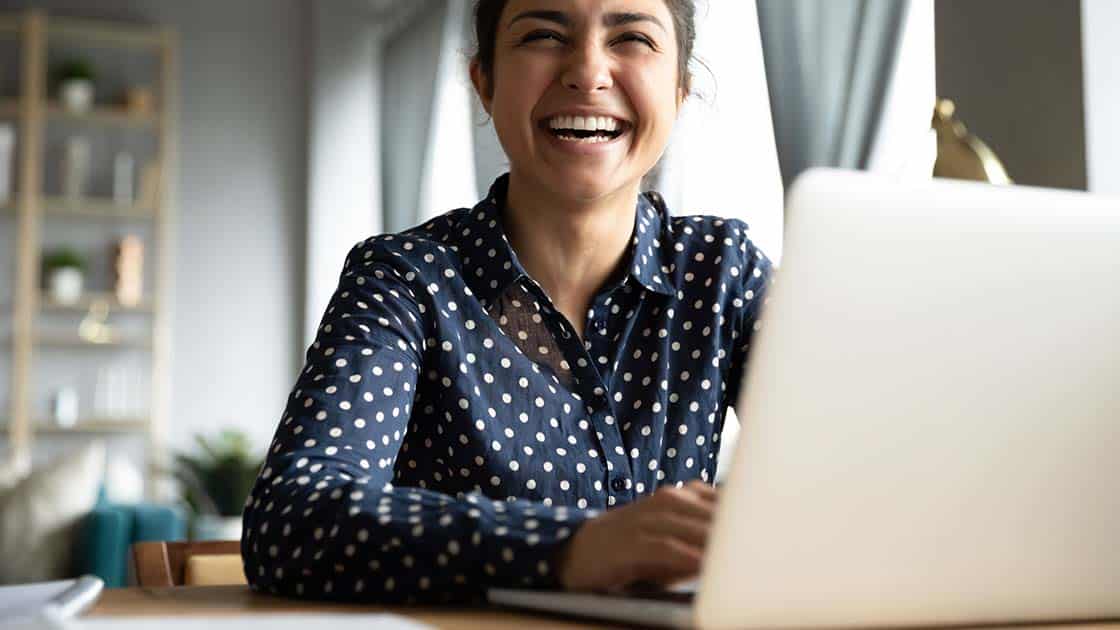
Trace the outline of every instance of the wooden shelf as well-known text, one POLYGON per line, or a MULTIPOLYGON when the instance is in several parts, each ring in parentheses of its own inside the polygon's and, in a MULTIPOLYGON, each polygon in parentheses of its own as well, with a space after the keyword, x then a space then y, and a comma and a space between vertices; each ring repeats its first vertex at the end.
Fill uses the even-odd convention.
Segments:
POLYGON ((157 27, 127 24, 113 24, 98 20, 63 17, 51 17, 47 24, 47 31, 50 38, 64 41, 79 42, 114 47, 149 48, 156 52, 169 41, 167 33, 157 27))
POLYGON ((65 197, 45 197, 43 204, 44 213, 48 215, 94 218, 118 218, 151 220, 155 218, 155 212, 150 208, 141 205, 125 206, 117 204, 111 200, 102 198, 87 197, 79 200, 72 200, 65 197))
MULTIPOLYGON (((156 214, 152 208, 140 204, 129 206, 119 205, 108 199, 89 197, 76 201, 61 197, 43 197, 43 211, 46 215, 81 218, 155 220, 156 214)), ((0 213, 15 214, 19 207, 14 200, 0 205, 0 213)))
POLYGON ((121 107, 97 106, 87 112, 74 112, 67 110, 56 103, 50 103, 47 108, 48 115, 53 119, 95 124, 142 128, 154 127, 158 122, 157 114, 152 113, 136 113, 130 112, 121 107))
POLYGON ((135 305, 121 305, 113 293, 105 292, 86 291, 78 301, 72 304, 56 302, 47 295, 43 295, 40 300, 40 305, 43 310, 70 312, 81 312, 88 311, 93 303, 101 300, 107 304, 110 312, 152 312, 153 304, 149 298, 145 298, 135 305))
MULTIPOLYGON (((120 106, 97 106, 86 112, 72 112, 55 103, 50 103, 47 107, 47 114, 51 119, 94 124, 140 128, 155 127, 159 122, 157 114, 152 112, 146 113, 131 112, 120 106)), ((19 116, 21 112, 21 105, 19 101, 14 99, 0 100, 0 117, 7 118, 14 118, 19 116)))
POLYGON ((60 426, 50 420, 45 419, 37 420, 34 425, 34 432, 39 433, 61 434, 72 433, 118 433, 141 432, 148 430, 149 426, 148 420, 139 418, 120 419, 100 418, 93 418, 85 420, 80 420, 73 426, 60 426))
POLYGON ((38 346, 53 348, 124 348, 128 347, 141 348, 152 348, 152 341, 149 337, 126 336, 119 336, 103 343, 94 343, 79 337, 77 333, 39 333, 35 340, 38 346))

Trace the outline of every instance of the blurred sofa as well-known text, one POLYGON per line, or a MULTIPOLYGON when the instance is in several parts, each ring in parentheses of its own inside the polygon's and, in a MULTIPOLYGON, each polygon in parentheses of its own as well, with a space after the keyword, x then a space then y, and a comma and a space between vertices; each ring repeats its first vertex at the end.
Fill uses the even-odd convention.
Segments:
POLYGON ((146 541, 168 541, 183 540, 186 535, 186 516, 178 507, 151 503, 121 504, 108 501, 102 488, 97 504, 83 520, 77 536, 73 559, 76 574, 93 574, 104 580, 106 587, 120 587, 128 585, 128 553, 131 543, 146 541))

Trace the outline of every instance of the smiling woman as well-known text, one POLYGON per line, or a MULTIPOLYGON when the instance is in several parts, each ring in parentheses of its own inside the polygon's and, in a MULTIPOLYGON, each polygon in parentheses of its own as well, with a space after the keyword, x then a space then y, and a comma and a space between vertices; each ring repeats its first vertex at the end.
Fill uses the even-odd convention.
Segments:
POLYGON ((480 48, 471 63, 471 78, 509 159, 510 171, 495 182, 484 200, 402 233, 368 238, 352 248, 244 513, 242 549, 247 576, 255 589, 307 597, 379 601, 457 601, 478 597, 489 586, 615 590, 637 581, 667 583, 696 576, 716 501, 713 481, 725 413, 736 396, 770 274, 770 263, 751 242, 742 222, 705 216, 671 217, 658 193, 640 191, 640 182, 662 155, 689 87, 694 8, 690 0, 480 0, 474 17, 480 48))

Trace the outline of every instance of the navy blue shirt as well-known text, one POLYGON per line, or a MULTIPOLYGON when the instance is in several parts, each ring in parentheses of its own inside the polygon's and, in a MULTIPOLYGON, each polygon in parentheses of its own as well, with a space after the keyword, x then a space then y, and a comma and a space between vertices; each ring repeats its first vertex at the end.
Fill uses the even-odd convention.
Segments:
POLYGON ((652 493, 660 485, 714 479, 725 412, 734 401, 771 268, 740 221, 699 216, 671 217, 657 193, 639 195, 628 262, 593 298, 581 339, 538 284, 523 270, 502 229, 502 212, 509 176, 502 176, 475 208, 455 210, 404 233, 367 238, 348 253, 337 288, 323 317, 244 512, 242 547, 246 576, 255 590, 306 597, 387 602, 463 601, 476 598, 487 586, 557 587, 555 555, 584 520, 652 493))

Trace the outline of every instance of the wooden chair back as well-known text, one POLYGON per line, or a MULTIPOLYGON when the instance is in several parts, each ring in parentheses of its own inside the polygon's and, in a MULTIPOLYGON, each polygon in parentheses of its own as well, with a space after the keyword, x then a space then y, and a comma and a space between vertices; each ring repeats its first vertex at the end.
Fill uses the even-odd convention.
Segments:
POLYGON ((138 542, 132 545, 130 553, 130 584, 142 587, 169 587, 190 584, 245 584, 246 580, 240 565, 240 541, 230 541, 166 542, 138 542))

